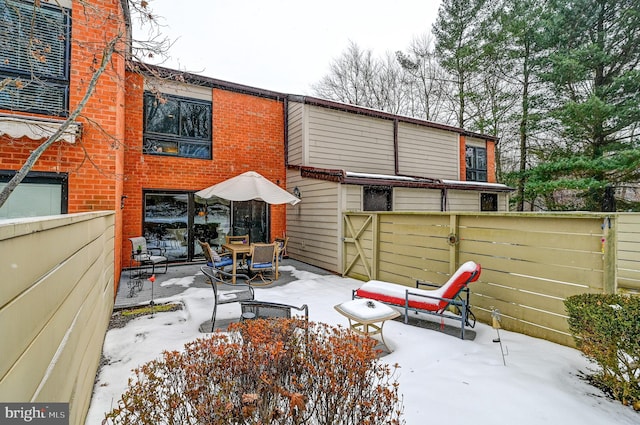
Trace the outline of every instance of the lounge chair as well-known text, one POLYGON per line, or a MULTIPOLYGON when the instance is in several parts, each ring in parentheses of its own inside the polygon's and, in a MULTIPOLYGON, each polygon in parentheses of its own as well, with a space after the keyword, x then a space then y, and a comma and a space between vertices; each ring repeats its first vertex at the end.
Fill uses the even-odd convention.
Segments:
POLYGON ((472 261, 468 261, 459 267, 447 282, 441 286, 431 283, 417 280, 415 289, 403 285, 375 280, 368 281, 359 288, 353 291, 352 298, 366 298, 375 300, 404 309, 404 322, 408 324, 408 316, 409 310, 438 316, 442 318, 450 318, 461 322, 461 338, 464 339, 465 325, 475 327, 475 317, 469 307, 469 291, 468 284, 477 280, 481 272, 481 266, 472 261), (449 314, 447 309, 451 306, 455 306, 461 315, 449 314), (419 288, 425 286, 437 288, 429 290, 419 288), (464 291, 465 297, 461 297, 464 291))
MULTIPOLYGON (((245 301, 249 301, 254 299, 254 290, 249 284, 239 283, 231 284, 226 282, 231 279, 232 275, 219 269, 207 266, 201 266, 201 270, 205 276, 210 282, 213 289, 214 296, 213 301, 212 322, 211 333, 215 328, 215 323, 217 310, 217 306, 221 304, 238 303, 245 301)), ((248 279, 247 275, 236 275, 237 278, 248 279)))

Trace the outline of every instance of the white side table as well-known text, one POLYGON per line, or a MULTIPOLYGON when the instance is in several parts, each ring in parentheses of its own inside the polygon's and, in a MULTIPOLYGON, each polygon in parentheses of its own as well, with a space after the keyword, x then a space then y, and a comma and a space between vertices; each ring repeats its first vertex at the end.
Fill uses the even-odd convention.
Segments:
POLYGON ((349 319, 350 329, 359 334, 370 337, 379 334, 381 338, 381 342, 389 352, 391 351, 384 340, 382 329, 385 322, 401 315, 399 312, 384 304, 373 300, 363 299, 355 299, 333 306, 338 312, 349 319))

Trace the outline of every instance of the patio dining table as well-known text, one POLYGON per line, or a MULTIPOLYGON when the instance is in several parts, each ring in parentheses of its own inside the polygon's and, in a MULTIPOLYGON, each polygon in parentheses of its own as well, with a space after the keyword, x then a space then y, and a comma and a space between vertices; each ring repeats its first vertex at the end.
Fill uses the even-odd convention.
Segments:
POLYGON ((251 247, 249 244, 241 243, 229 243, 227 244, 222 244, 223 249, 232 253, 232 261, 233 259, 232 268, 232 283, 235 284, 236 280, 238 261, 238 254, 245 256, 251 252, 251 247))
MULTIPOLYGON (((243 243, 225 243, 227 244, 222 244, 222 248, 227 251, 231 252, 233 261, 232 266, 232 284, 236 284, 236 279, 238 263, 238 255, 242 255, 245 257, 251 253, 251 245, 243 243)), ((275 261, 275 279, 277 280, 279 276, 278 265, 278 257, 276 254, 275 261)))

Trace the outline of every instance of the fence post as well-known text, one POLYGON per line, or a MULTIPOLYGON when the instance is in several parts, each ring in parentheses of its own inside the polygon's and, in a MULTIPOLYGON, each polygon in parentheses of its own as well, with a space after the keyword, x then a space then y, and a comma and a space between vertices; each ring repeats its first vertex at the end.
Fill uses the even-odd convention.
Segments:
POLYGON ((371 265, 371 279, 378 279, 379 267, 379 252, 380 248, 379 243, 380 226, 379 213, 375 212, 377 213, 372 213, 372 221, 371 226, 372 236, 372 244, 371 248, 372 252, 371 265))
POLYGON ((450 244, 449 253, 449 274, 453 275, 457 269, 459 260, 459 245, 460 241, 459 228, 458 223, 459 219, 458 215, 454 213, 450 213, 450 229, 449 246, 450 244))
POLYGON ((603 261, 603 289, 606 294, 615 294, 617 291, 617 249, 616 220, 610 216, 604 218, 602 226, 603 234, 602 239, 603 261))

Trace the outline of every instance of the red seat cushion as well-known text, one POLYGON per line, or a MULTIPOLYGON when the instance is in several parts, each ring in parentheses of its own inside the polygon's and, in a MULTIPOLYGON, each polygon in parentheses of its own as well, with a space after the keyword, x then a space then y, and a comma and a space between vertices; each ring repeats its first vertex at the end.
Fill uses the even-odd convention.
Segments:
POLYGON ((430 290, 412 288, 402 285, 381 281, 373 280, 365 283, 355 293, 357 297, 371 299, 395 305, 404 306, 405 304, 406 291, 409 290, 408 304, 410 308, 432 311, 441 311, 450 303, 441 298, 454 299, 465 286, 469 283, 477 280, 480 274, 481 269, 480 265, 469 260, 461 266, 444 285, 436 289, 430 290))

